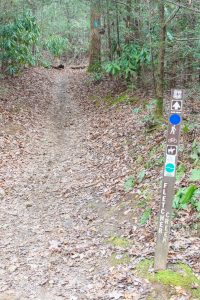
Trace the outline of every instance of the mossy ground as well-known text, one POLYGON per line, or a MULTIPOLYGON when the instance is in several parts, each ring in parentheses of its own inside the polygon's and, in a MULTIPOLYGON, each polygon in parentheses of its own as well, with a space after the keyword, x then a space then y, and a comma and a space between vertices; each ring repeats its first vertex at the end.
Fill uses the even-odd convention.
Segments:
POLYGON ((139 102, 140 100, 140 98, 136 97, 137 96, 131 97, 127 94, 126 92, 114 97, 112 94, 108 94, 108 95, 101 99, 103 103, 104 103, 108 106, 116 106, 117 104, 124 103, 133 105, 134 104, 139 102))
MULTIPOLYGON (((123 237, 117 236, 111 236, 107 241, 106 239, 106 243, 110 244, 115 247, 118 248, 125 248, 125 249, 130 247, 131 246, 131 242, 127 239, 123 237)), ((109 263, 113 266, 122 265, 130 263, 130 258, 128 254, 122 254, 114 253, 110 256, 109 261, 109 263)))
POLYGON ((130 256, 129 258, 128 254, 119 254, 121 255, 114 253, 110 256, 109 261, 112 266, 125 265, 130 263, 130 256))
POLYGON ((123 237, 116 236, 112 236, 105 242, 112 245, 116 247, 124 248, 128 248, 130 245, 131 244, 129 240, 123 237))
POLYGON ((182 288, 194 298, 191 299, 200 299, 200 280, 195 276, 190 267, 182 263, 180 263, 173 265, 170 269, 162 271, 160 271, 156 273, 150 271, 153 266, 153 261, 151 260, 142 260, 136 267, 136 273, 140 276, 149 280, 150 282, 155 283, 161 284, 165 290, 167 286, 177 287, 181 287, 182 288))

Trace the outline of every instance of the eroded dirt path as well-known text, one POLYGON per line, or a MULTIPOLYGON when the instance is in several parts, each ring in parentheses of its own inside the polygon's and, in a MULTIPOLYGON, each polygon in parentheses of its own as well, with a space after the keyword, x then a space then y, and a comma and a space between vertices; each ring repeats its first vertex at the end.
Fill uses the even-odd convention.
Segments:
MULTIPOLYGON (((0 90, 0 249, 0 300, 26 300, 30 299, 43 300, 140 300, 144 299, 175 300, 183 300, 194 299, 184 289, 176 290, 170 285, 164 286, 158 282, 154 284, 137 276, 136 265, 144 258, 152 258, 155 246, 156 216, 159 206, 163 159, 164 126, 159 130, 147 135, 144 128, 145 123, 144 119, 150 112, 143 110, 144 106, 140 96, 132 95, 132 105, 126 105, 125 96, 115 82, 105 81, 98 85, 87 83, 88 77, 84 71, 73 71, 68 68, 62 71, 35 69, 26 71, 15 80, 7 78, 0 90), (132 175, 136 184, 125 192, 124 181, 132 175), (142 224, 140 219, 146 208, 151 208, 151 217, 142 224), (122 96, 122 103, 116 107, 113 103, 116 99, 111 91, 122 96), (100 103, 105 95, 105 101, 100 103)), ((187 221, 185 216, 183 221, 176 218, 173 225, 169 257, 170 262, 182 260, 199 272, 199 240, 195 232, 177 230, 178 226, 187 221)))
MULTIPOLYGON (((88 137, 92 131, 92 125, 88 116, 87 108, 76 101, 70 91, 70 84, 73 84, 73 77, 70 82, 68 72, 54 74, 52 88, 53 95, 48 104, 39 115, 38 121, 31 130, 30 137, 26 145, 26 155, 21 158, 19 153, 18 166, 10 165, 4 166, 1 172, 2 178, 8 179, 4 186, 7 196, 2 195, 0 204, 1 237, 1 250, 0 299, 36 299, 41 300, 74 299, 124 299, 125 291, 128 299, 142 299, 148 288, 147 284, 134 277, 128 267, 122 267, 120 272, 109 264, 109 258, 112 253, 112 247, 105 242, 110 235, 115 233, 120 226, 118 216, 108 209, 101 196, 102 188, 99 184, 98 169, 102 162, 95 149, 92 149, 88 143, 88 137)), ((117 254, 123 257, 123 250, 117 254)), ((40 112, 40 103, 36 109, 40 112)))

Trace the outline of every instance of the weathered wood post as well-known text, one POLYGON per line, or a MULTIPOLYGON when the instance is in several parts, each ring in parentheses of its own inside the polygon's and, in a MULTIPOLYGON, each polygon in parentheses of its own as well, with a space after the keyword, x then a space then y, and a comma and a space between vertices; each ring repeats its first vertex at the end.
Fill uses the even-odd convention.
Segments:
POLYGON ((155 253, 155 259, 154 266, 155 270, 162 270, 166 269, 169 244, 169 237, 171 220, 172 212, 172 202, 174 194, 174 189, 176 177, 176 168, 178 156, 178 151, 180 131, 182 118, 183 98, 183 90, 179 89, 174 89, 171 93, 172 98, 169 119, 169 123, 167 139, 167 145, 166 149, 164 170, 163 177, 161 199, 159 217, 157 237, 155 253))

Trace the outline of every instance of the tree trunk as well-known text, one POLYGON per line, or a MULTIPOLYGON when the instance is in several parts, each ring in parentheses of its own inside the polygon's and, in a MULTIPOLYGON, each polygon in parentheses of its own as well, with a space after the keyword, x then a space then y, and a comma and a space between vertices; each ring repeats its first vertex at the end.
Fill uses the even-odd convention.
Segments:
POLYGON ((176 87, 176 81, 177 71, 178 61, 175 57, 175 59, 172 58, 172 65, 170 75, 170 88, 172 89, 176 87))
POLYGON ((116 50, 118 55, 120 56, 121 54, 120 39, 119 24, 119 10, 117 1, 115 0, 116 14, 116 23, 117 39, 117 48, 116 50))
POLYGON ((110 16, 109 15, 109 2, 110 1, 106 0, 106 9, 107 25, 107 29, 108 45, 109 53, 108 55, 111 62, 113 59, 112 43, 111 32, 110 16))
POLYGON ((132 4, 132 0, 127 0, 127 11, 126 24, 126 28, 127 32, 125 38, 125 43, 128 44, 129 44, 132 38, 133 34, 134 33, 130 32, 130 28, 132 28, 133 31, 133 25, 132 27, 133 23, 132 25, 133 20, 131 18, 131 12, 132 4))
POLYGON ((164 3, 162 0, 158 0, 159 23, 160 29, 159 51, 158 58, 157 77, 157 84, 156 91, 157 101, 156 114, 161 115, 163 114, 163 106, 164 88, 164 75, 165 71, 164 67, 165 59, 165 51, 166 31, 165 16, 164 11, 164 3))
POLYGON ((100 5, 100 0, 92 0, 91 5, 91 36, 90 47, 89 64, 88 71, 91 72, 99 71, 101 68, 101 36, 99 31, 101 26, 101 22, 100 5))
POLYGON ((148 21, 149 37, 149 44, 150 50, 151 64, 152 80, 153 84, 154 96, 156 96, 156 86, 155 69, 154 57, 153 50, 152 34, 151 32, 152 24, 151 13, 150 0, 148 0, 148 21))
MULTIPOLYGON (((193 40, 190 40, 188 44, 190 45, 190 49, 191 49, 188 54, 187 61, 187 71, 186 69, 187 75, 187 84, 191 84, 192 82, 192 75, 194 71, 193 70, 193 61, 194 63, 193 49, 195 48, 195 44, 193 40)), ((188 31, 187 36, 188 34, 188 40, 190 37, 190 33, 195 26, 196 22, 196 18, 194 14, 189 14, 191 15, 187 15, 188 25, 188 31)))
POLYGON ((140 28, 140 23, 141 19, 140 12, 140 0, 136 0, 135 3, 135 10, 136 16, 134 18, 134 39, 137 44, 139 44, 141 39, 140 28))

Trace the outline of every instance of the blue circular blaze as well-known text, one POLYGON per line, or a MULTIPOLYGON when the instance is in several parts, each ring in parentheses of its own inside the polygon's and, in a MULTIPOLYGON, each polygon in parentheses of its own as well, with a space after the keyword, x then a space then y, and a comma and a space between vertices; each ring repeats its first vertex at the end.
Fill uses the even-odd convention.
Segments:
POLYGON ((180 124, 181 120, 181 119, 180 115, 176 114, 172 114, 169 119, 169 120, 172 125, 176 125, 180 124))
POLYGON ((170 163, 169 162, 166 166, 166 170, 169 174, 170 173, 174 172, 175 168, 174 164, 170 163))

